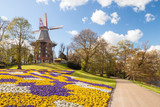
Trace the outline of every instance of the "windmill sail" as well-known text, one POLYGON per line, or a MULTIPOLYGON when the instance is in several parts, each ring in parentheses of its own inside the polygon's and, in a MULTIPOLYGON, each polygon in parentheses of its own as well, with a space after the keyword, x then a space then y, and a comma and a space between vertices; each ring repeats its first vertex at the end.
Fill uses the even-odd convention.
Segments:
POLYGON ((44 26, 48 27, 47 16, 46 12, 44 15, 44 26))

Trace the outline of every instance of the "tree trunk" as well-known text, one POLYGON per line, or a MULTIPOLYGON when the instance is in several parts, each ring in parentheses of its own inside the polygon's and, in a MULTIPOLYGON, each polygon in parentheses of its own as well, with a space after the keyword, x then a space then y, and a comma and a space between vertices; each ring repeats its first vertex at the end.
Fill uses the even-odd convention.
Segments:
POLYGON ((18 69, 21 69, 21 34, 20 36, 19 44, 18 53, 18 69))
POLYGON ((102 70, 100 72, 100 76, 103 77, 103 64, 102 66, 102 70))
POLYGON ((103 71, 101 71, 100 74, 101 77, 103 77, 103 71))
MULTIPOLYGON (((19 52, 18 59, 18 69, 21 69, 21 55, 19 52)), ((18 51, 20 52, 20 50, 18 51)))
POLYGON ((87 71, 88 69, 88 58, 86 58, 85 63, 84 69, 82 69, 86 72, 89 72, 87 71))

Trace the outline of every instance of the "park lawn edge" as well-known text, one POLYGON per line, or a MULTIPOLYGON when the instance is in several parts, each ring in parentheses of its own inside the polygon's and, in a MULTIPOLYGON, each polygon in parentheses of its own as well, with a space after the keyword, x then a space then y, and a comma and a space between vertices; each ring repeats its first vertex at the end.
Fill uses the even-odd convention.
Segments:
POLYGON ((147 84, 143 82, 137 81, 133 81, 132 79, 132 82, 139 85, 140 86, 148 89, 159 94, 160 94, 160 87, 155 86, 153 85, 147 84))

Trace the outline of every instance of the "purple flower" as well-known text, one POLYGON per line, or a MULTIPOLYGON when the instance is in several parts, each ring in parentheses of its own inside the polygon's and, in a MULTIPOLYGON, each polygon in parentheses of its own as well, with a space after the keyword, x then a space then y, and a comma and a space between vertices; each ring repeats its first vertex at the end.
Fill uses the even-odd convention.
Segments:
POLYGON ((13 82, 13 83, 17 81, 16 79, 1 79, 0 82, 13 82))
POLYGON ((31 83, 33 82, 29 83, 19 83, 18 86, 32 86, 36 83, 31 83))
POLYGON ((9 75, 11 74, 5 73, 0 73, 0 75, 9 75))
POLYGON ((12 75, 15 76, 23 78, 38 78, 30 75, 29 75, 12 75))
POLYGON ((30 89, 32 94, 34 95, 45 96, 50 96, 54 95, 63 96, 68 96, 71 94, 67 93, 71 91, 72 90, 68 90, 64 88, 63 89, 64 85, 66 85, 70 83, 60 82, 56 80, 57 81, 51 81, 55 83, 53 86, 49 85, 31 85, 30 89))

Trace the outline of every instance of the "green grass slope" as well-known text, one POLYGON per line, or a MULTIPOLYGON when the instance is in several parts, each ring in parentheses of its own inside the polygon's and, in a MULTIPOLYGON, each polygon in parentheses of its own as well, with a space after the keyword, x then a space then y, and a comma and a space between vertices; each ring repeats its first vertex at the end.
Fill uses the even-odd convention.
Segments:
MULTIPOLYGON (((108 85, 112 87, 115 87, 116 85, 116 81, 113 79, 108 78, 104 77, 102 77, 90 74, 90 73, 85 72, 81 70, 74 70, 75 71, 72 75, 73 76, 83 79, 87 81, 90 81, 96 83, 108 85)), ((68 68, 65 64, 60 64, 54 63, 50 64, 46 63, 40 63, 40 64, 24 65, 22 65, 22 69, 40 69, 55 70, 73 70, 73 69, 68 68)), ((5 69, 17 69, 17 66, 10 66, 12 67, 8 67, 5 69)))
POLYGON ((132 82, 137 84, 141 86, 142 87, 144 87, 152 91, 160 94, 160 87, 158 87, 146 84, 142 82, 136 81, 132 81, 132 82))

